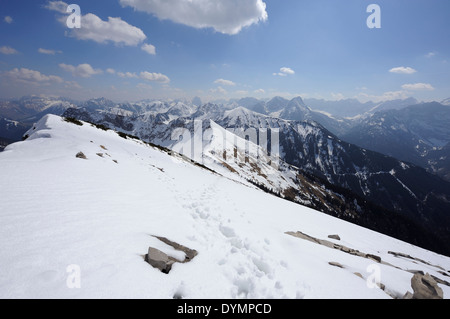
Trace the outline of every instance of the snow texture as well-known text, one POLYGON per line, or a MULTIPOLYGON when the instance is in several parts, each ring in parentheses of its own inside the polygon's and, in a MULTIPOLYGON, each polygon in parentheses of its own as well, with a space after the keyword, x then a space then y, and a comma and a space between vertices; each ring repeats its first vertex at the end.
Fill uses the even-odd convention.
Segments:
MULTIPOLYGON (((421 270, 448 282, 450 258, 439 255, 273 196, 195 165, 179 156, 173 156, 136 140, 120 138, 115 132, 100 130, 87 123, 81 126, 66 122, 58 116, 47 115, 28 132, 29 138, 25 141, 10 145, 0 155, 0 242, 0 298, 171 298, 175 296, 185 298, 399 298, 411 289, 412 270, 421 270), (143 257, 151 245, 178 259, 183 258, 169 246, 160 243, 152 236, 161 236, 198 251, 198 256, 190 263, 174 265, 170 274, 164 274, 148 265, 143 257), (326 239, 331 233, 340 235, 340 245, 381 257, 381 263, 286 234, 286 232, 301 232, 318 239, 326 239), (374 288, 370 283, 376 273, 386 289, 374 288), (79 288, 71 286, 75 268, 79 281, 79 288), (78 152, 86 154, 86 161, 75 157, 78 152), (412 256, 417 260, 401 256, 412 256), (388 251, 404 254, 395 255, 388 251)), ((445 299, 450 297, 450 287, 440 283, 445 299)))

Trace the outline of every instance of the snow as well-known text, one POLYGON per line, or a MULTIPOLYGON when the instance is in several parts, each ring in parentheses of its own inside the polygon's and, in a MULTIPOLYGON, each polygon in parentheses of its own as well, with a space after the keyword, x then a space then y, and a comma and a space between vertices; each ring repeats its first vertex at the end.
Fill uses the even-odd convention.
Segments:
MULTIPOLYGON (((0 298, 172 298, 176 295, 189 298, 381 298, 402 297, 411 286, 412 273, 405 270, 421 270, 443 279, 447 279, 439 271, 450 269, 450 258, 408 244, 281 199, 196 166, 180 157, 170 156, 139 141, 120 138, 115 132, 99 130, 86 123, 80 126, 65 122, 60 117, 47 115, 30 131, 28 140, 8 146, 0 156, 0 189, 2 197, 0 204, 0 240, 2 244, 0 255, 0 298), (158 241, 154 236, 162 236, 199 252, 190 263, 175 264, 169 274, 164 274, 145 263, 143 256, 151 245, 179 259, 184 256, 158 241), (324 240, 331 234, 340 234, 339 244, 381 257, 386 264, 355 256, 286 234, 299 231, 324 240), (378 269, 386 289, 368 288, 373 269, 378 269), (73 269, 79 269, 80 287, 73 288, 68 282, 73 269), (427 261, 430 265, 391 255, 388 251, 400 252, 427 261), (86 155, 86 160, 74 157, 80 151, 86 155), (338 262, 346 268, 333 267, 328 262, 338 262)), ((440 284, 446 298, 450 297, 450 287, 440 284)))

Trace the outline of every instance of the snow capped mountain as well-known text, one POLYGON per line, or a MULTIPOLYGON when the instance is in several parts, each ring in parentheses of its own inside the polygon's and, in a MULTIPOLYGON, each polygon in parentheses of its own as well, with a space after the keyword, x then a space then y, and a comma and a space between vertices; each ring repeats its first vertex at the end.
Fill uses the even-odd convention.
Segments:
POLYGON ((450 98, 448 98, 444 100, 440 103, 443 105, 445 105, 450 106, 450 98))
POLYGON ((67 109, 75 106, 75 104, 68 99, 56 97, 34 96, 28 96, 20 99, 0 102, 0 117, 5 117, 16 121, 20 121, 23 123, 29 123, 35 121, 37 116, 39 119, 44 115, 53 113, 60 115, 67 109))
MULTIPOLYGON (((301 175, 303 179, 305 174, 317 177, 321 182, 314 182, 314 178, 310 179, 309 183, 321 184, 322 195, 313 197, 314 187, 302 187, 300 179, 290 179, 294 185, 287 183, 284 188, 275 187, 270 180, 262 181, 257 178, 252 178, 253 182, 261 183, 265 189, 271 189, 284 196, 289 193, 291 198, 298 202, 309 203, 316 209, 344 218, 354 215, 359 216, 353 221, 367 225, 371 224, 367 218, 358 213, 357 205, 351 205, 348 210, 335 208, 340 205, 320 198, 326 198, 327 191, 340 194, 351 193, 352 202, 357 198, 376 204, 366 210, 367 214, 376 215, 374 206, 391 212, 394 226, 372 221, 379 231, 389 231, 390 235, 399 236, 403 239, 441 252, 448 251, 446 243, 450 239, 448 229, 450 222, 450 217, 447 213, 450 209, 450 184, 443 181, 415 166, 344 142, 315 122, 306 122, 290 121, 259 114, 242 107, 228 110, 209 104, 200 108, 190 117, 181 117, 171 120, 165 113, 146 117, 140 116, 126 117, 118 116, 112 117, 99 114, 90 114, 82 110, 67 110, 66 116, 103 125, 138 137, 146 141, 182 152, 192 158, 196 155, 193 137, 196 130, 200 128, 204 132, 210 128, 211 121, 245 139, 244 131, 253 129, 251 141, 256 145, 265 139, 269 142, 273 138, 261 136, 260 132, 278 130, 278 142, 279 157, 286 165, 296 167, 290 171, 291 176, 301 175), (400 232, 401 224, 410 226, 400 232)), ((205 136, 196 137, 196 143, 201 151, 205 136)), ((264 167, 246 167, 255 174, 264 167)), ((265 150, 270 150, 277 145, 270 142, 265 150)), ((246 175, 239 169, 232 168, 235 172, 246 175)), ((287 179, 282 173, 277 179, 287 179)), ((300 101, 292 105, 301 105, 300 101)))
POLYGON ((4 146, 13 142, 20 141, 25 133, 32 125, 34 123, 47 114, 53 114, 62 115, 66 110, 75 106, 71 101, 63 98, 54 97, 32 96, 28 96, 20 99, 0 102, 0 144, 4 146))
POLYGON ((446 147, 450 142, 450 129, 448 124, 450 120, 450 107, 436 102, 415 105, 399 110, 393 110, 377 113, 361 122, 361 123, 353 128, 346 134, 342 136, 343 139, 369 149, 393 156, 402 160, 410 162, 423 167, 434 173, 439 173, 442 177, 450 172, 450 166, 446 165, 445 158, 449 155, 446 147))
MULTIPOLYGON (((9 146, 0 156, 0 186, 2 190, 0 239, 3 245, 0 255, 0 298, 245 298, 400 298, 420 294, 417 280, 425 282, 435 289, 435 297, 450 298, 450 258, 434 253, 270 195, 243 181, 225 177, 174 153, 87 123, 68 122, 57 116, 47 115, 29 131, 27 140, 9 146), (169 273, 165 274, 145 262, 143 257, 152 246, 181 262, 185 254, 160 241, 163 237, 196 251, 196 256, 188 263, 175 263, 169 273)), ((213 137, 225 133, 221 127, 211 122, 210 150, 219 145, 213 137)))
POLYGON ((400 100, 396 100, 386 101, 378 104, 362 115, 365 116, 373 114, 377 112, 392 110, 400 110, 413 105, 416 105, 420 102, 414 98, 406 98, 408 99, 400 100))

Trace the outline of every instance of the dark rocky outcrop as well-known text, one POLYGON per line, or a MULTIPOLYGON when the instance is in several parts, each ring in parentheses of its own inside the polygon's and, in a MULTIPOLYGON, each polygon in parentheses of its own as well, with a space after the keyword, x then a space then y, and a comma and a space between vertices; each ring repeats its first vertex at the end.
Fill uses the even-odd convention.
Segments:
POLYGON ((80 152, 76 154, 76 158, 83 159, 87 159, 87 158, 83 152, 80 152))

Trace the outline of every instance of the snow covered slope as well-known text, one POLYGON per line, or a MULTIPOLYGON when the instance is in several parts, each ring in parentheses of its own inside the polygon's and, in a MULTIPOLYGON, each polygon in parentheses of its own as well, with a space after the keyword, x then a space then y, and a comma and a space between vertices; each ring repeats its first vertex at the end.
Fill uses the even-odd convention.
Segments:
POLYGON ((407 291, 412 292, 411 281, 414 271, 420 270, 435 277, 446 298, 450 298, 449 276, 450 259, 267 194, 258 189, 236 182, 198 166, 179 156, 173 156, 139 141, 120 137, 114 131, 104 131, 86 123, 81 126, 66 122, 61 117, 46 115, 29 133, 26 141, 10 145, 0 155, 0 242, 0 298, 172 298, 176 296, 186 298, 380 298, 403 297, 407 291), (152 236, 162 236, 197 251, 198 255, 188 264, 175 264, 169 274, 164 274, 145 262, 143 256, 151 245, 173 255, 171 249, 152 236), (70 285, 74 269, 79 270, 79 288, 70 285), (379 278, 384 289, 373 288, 373 278, 379 278), (333 234, 339 235, 340 240, 327 238, 333 234), (86 159, 76 157, 81 151, 86 159), (326 241, 310 241, 312 237, 326 241))

